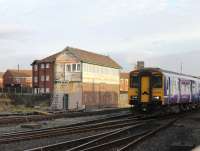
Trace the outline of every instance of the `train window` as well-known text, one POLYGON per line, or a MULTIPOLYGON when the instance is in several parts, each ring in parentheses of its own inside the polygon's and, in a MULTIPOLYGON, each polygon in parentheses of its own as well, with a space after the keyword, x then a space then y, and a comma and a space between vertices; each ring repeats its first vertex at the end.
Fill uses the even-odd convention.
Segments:
POLYGON ((130 87, 133 88, 138 88, 139 86, 139 77, 138 76, 134 76, 132 77, 131 78, 130 83, 130 87))
POLYGON ((152 79, 152 87, 155 88, 162 88, 162 77, 158 76, 153 76, 152 79))

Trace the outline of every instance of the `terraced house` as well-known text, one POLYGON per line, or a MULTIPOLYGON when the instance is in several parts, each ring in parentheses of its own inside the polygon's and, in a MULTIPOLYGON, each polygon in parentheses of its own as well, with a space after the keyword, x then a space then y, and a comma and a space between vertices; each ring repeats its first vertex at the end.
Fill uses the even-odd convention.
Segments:
POLYGON ((32 71, 30 70, 23 70, 13 69, 9 69, 4 73, 3 78, 3 87, 6 88, 17 88, 21 87, 26 88, 31 88, 32 86, 32 71))
POLYGON ((62 51, 41 60, 36 60, 32 63, 33 71, 33 83, 34 93, 51 93, 53 97, 52 108, 59 109, 75 109, 96 108, 113 107, 117 107, 119 103, 119 96, 120 74, 120 65, 108 56, 98 54, 75 48, 67 47, 62 51))

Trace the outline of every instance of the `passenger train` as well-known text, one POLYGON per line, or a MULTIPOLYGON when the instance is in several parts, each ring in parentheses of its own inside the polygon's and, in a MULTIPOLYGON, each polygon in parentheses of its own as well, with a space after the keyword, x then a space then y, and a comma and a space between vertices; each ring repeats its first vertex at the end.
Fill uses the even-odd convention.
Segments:
POLYGON ((137 109, 144 111, 159 109, 165 107, 174 107, 174 106, 180 110, 189 110, 187 109, 198 107, 200 102, 200 78, 198 77, 193 76, 174 72, 165 70, 158 68, 142 68, 144 69, 137 70, 130 72, 129 92, 129 104, 136 108, 137 109))

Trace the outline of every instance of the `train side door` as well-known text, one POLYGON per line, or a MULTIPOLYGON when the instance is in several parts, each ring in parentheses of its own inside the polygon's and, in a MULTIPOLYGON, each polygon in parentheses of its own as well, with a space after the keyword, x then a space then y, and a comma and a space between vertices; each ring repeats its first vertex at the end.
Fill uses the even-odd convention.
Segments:
POLYGON ((143 76, 141 79, 141 101, 144 102, 149 102, 150 96, 150 77, 148 76, 143 76))
POLYGON ((178 84, 179 96, 179 102, 178 100, 179 104, 182 100, 181 91, 181 79, 178 79, 178 84))
POLYGON ((171 79, 172 78, 168 77, 168 104, 170 104, 171 98, 171 79))

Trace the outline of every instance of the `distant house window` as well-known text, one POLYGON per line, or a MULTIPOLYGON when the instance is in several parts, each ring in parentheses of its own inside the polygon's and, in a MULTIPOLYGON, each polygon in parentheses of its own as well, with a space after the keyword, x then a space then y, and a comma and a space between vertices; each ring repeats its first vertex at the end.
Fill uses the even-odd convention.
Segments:
POLYGON ((41 76, 41 81, 44 81, 44 76, 41 76))
POLYGON ((76 64, 72 64, 72 71, 75 72, 76 70, 76 64))
POLYGON ((19 83, 21 82, 20 78, 16 78, 16 83, 20 84, 19 83))
POLYGON ((38 69, 38 65, 36 65, 38 64, 34 65, 34 71, 37 71, 38 69))
POLYGON ((41 69, 44 69, 44 64, 41 64, 41 69))
POLYGON ((34 78, 34 82, 37 83, 38 81, 38 77, 35 76, 34 78))
POLYGON ((50 68, 48 67, 50 66, 48 62, 46 65, 46 68, 50 68))
POLYGON ((49 75, 46 76, 46 81, 49 81, 49 75))

